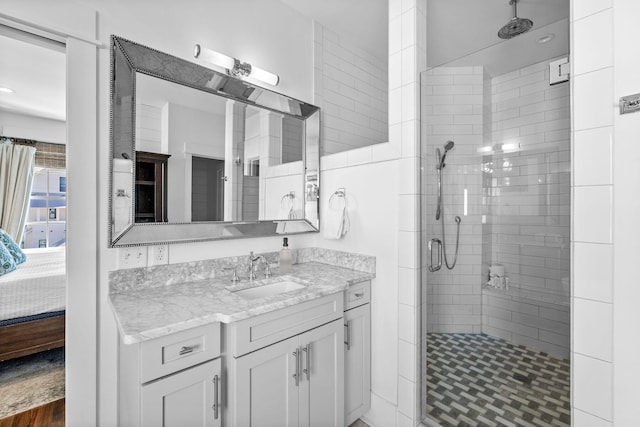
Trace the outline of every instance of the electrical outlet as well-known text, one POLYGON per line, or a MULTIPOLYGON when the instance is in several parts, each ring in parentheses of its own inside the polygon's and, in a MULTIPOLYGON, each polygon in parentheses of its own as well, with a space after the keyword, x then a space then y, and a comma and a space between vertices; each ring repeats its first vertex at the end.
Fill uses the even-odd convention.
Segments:
POLYGON ((146 267, 147 261, 147 247, 132 247, 130 248, 123 248, 119 249, 118 269, 128 269, 133 268, 146 267))
POLYGON ((151 266, 157 265, 168 264, 168 245, 155 245, 149 247, 149 256, 148 265, 151 266))

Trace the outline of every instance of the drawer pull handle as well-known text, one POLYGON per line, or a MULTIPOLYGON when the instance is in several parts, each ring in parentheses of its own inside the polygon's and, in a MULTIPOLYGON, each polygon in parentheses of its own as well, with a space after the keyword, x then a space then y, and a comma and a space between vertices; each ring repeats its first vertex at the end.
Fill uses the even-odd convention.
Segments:
POLYGON ((346 329, 346 339, 344 343, 346 344, 347 348, 347 350, 350 350, 351 342, 350 330, 351 328, 351 321, 349 321, 344 325, 346 329))
POLYGON ((360 298, 364 296, 364 292, 358 292, 360 293, 355 293, 354 295, 356 298, 360 298))
POLYGON ((293 377, 295 380, 295 385, 298 386, 299 386, 299 352, 300 351, 296 350, 293 353, 294 358, 295 356, 295 374, 294 372, 293 377))
POLYGON ((214 412, 214 419, 218 419, 219 417, 219 393, 218 389, 219 385, 219 379, 218 375, 215 375, 213 379, 214 387, 214 403, 212 407, 214 412))
POLYGON ((306 354, 306 367, 303 371, 306 375, 307 380, 311 379, 310 378, 310 359, 311 345, 309 342, 303 349, 303 350, 306 354))
POLYGON ((180 349, 179 354, 180 356, 185 355, 193 352, 194 351, 194 347, 192 346, 184 346, 180 349))

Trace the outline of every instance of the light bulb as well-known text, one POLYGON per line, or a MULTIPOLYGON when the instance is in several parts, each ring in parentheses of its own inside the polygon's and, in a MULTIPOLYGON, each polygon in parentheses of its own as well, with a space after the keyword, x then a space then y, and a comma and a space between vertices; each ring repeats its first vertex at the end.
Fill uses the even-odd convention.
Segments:
POLYGON ((210 49, 204 48, 200 45, 196 44, 194 48, 194 57, 198 58, 211 63, 218 66, 229 70, 233 69, 234 65, 234 58, 228 56, 210 49))
POLYGON ((269 72, 258 67, 252 66, 251 71, 249 77, 262 81, 273 86, 278 85, 279 81, 279 75, 269 72))

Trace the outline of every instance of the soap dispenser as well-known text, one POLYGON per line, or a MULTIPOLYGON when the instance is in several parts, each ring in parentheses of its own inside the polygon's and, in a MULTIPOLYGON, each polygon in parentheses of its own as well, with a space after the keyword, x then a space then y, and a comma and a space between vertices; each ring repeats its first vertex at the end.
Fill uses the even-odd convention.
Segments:
POLYGON ((292 253, 288 246, 288 238, 284 236, 283 241, 283 246, 279 254, 279 273, 287 273, 291 272, 293 259, 292 253))

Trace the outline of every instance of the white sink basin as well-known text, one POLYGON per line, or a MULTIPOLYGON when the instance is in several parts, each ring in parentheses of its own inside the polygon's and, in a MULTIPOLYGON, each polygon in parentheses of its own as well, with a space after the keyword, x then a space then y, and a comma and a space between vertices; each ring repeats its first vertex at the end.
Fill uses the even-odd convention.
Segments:
POLYGON ((262 298, 301 289, 306 286, 287 278, 273 283, 263 284, 259 284, 256 286, 244 289, 234 291, 235 294, 246 299, 253 299, 262 298))

